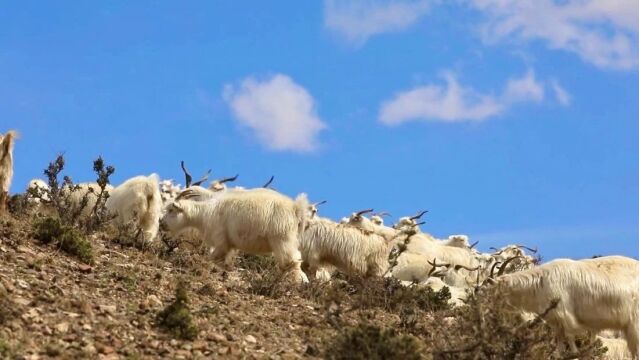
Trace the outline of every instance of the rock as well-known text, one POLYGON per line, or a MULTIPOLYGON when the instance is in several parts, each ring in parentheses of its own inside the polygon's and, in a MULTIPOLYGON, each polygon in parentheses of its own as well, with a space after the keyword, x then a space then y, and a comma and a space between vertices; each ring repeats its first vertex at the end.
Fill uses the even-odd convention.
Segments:
POLYGON ((23 280, 19 279, 15 282, 18 287, 19 287, 26 290, 27 289, 30 287, 28 283, 23 280))
POLYGON ((68 331, 70 326, 68 322, 63 322, 56 325, 55 324, 55 329, 58 334, 66 334, 68 331))
POLYGON ((2 283, 4 287, 7 291, 7 292, 12 293, 15 291, 15 287, 10 283, 7 281, 3 279, 2 282, 2 283))
POLYGON ((103 313, 105 313, 110 315, 114 315, 117 309, 118 308, 114 305, 99 305, 99 310, 103 313))
POLYGON ((23 246, 19 246, 18 245, 17 250, 19 253, 24 253, 32 255, 35 255, 36 253, 34 251, 27 247, 23 246))
POLYGON ((208 334, 207 339, 213 341, 220 342, 224 342, 228 339, 225 336, 219 333, 215 332, 208 334))
POLYGON ((95 355, 97 352, 97 350, 94 345, 90 344, 88 344, 82 349, 85 354, 88 355, 95 355))
POLYGON ((150 295, 146 298, 148 305, 150 305, 152 307, 158 307, 162 306, 162 303, 159 298, 155 295, 150 295))
POLYGON ((90 273, 92 271, 92 267, 90 265, 84 264, 79 264, 78 266, 78 270, 83 273, 90 273))
POLYGON ((198 340, 194 342, 193 341, 192 348, 194 350, 205 350, 208 348, 208 344, 204 341, 198 340))
POLYGON ((250 335, 246 335, 245 340, 246 342, 251 344, 255 344, 257 343, 257 339, 254 336, 250 335))
POLYGON ((177 340, 175 339, 171 339, 170 341, 170 345, 174 347, 175 347, 179 344, 177 340))
POLYGON ((97 350, 100 354, 104 354, 106 355, 115 353, 115 349, 113 347, 105 345, 101 345, 101 344, 97 346, 97 350))

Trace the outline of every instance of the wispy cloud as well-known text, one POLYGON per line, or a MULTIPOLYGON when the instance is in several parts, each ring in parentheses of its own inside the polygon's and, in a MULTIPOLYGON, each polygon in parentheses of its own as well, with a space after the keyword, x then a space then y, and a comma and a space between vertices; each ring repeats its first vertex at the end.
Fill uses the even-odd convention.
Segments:
POLYGON ((479 121, 500 115, 514 104, 524 102, 541 102, 544 98, 544 85, 537 80, 533 70, 528 70, 526 74, 519 78, 512 78, 508 80, 502 93, 498 95, 488 93, 482 94, 471 87, 460 84, 453 72, 443 72, 445 85, 431 84, 417 87, 407 91, 396 94, 394 98, 382 104, 379 115, 379 121, 387 125, 396 125, 411 121, 435 121, 448 122, 479 121))
POLYGON ((430 7, 431 0, 325 0, 324 7, 325 27, 343 36, 347 41, 357 44, 363 43, 370 37, 380 33, 401 31, 416 23, 419 18, 427 13, 430 7))
POLYGON ((563 1, 547 0, 468 0, 471 5, 486 14, 486 21, 482 29, 483 38, 489 42, 493 42, 506 39, 531 40, 543 40, 550 48, 566 50, 577 54, 586 61, 603 68, 622 69, 631 69, 639 67, 639 5, 639 1, 633 0, 567 0, 563 1))
POLYGON ((316 150, 319 145, 318 135, 327 126, 318 116, 314 99, 305 88, 297 84, 288 76, 281 74, 277 74, 268 78, 260 80, 250 76, 237 84, 227 84, 224 89, 223 97, 230 107, 234 116, 239 124, 252 130, 259 141, 269 149, 279 151, 285 151, 310 152, 316 150))
POLYGON ((561 86, 557 80, 552 80, 551 82, 551 86, 557 100, 561 105, 566 106, 570 105, 570 104, 572 100, 572 96, 561 86))

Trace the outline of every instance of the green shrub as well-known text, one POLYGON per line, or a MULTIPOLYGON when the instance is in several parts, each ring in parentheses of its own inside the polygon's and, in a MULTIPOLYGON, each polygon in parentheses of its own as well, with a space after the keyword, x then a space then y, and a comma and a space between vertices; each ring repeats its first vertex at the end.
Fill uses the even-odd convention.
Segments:
POLYGON ((166 307, 163 311, 158 314, 158 323, 175 337, 179 339, 192 340, 196 338, 198 332, 197 328, 193 322, 188 305, 188 299, 186 285, 181 281, 176 288, 175 299, 173 303, 166 307))
POLYGON ((51 243, 55 243, 58 248, 70 254, 75 256, 81 261, 91 265, 94 261, 93 249, 91 244, 83 235, 79 230, 70 226, 64 226, 59 218, 50 217, 46 217, 41 219, 37 219, 34 223, 34 237, 41 242, 46 244, 51 243))
POLYGON ((44 205, 52 209, 63 224, 69 226, 76 226, 87 232, 92 232, 100 229, 110 218, 105 205, 109 195, 106 187, 109 183, 109 178, 116 170, 111 166, 105 166, 103 159, 99 157, 93 162, 93 169, 97 176, 98 191, 91 188, 84 189, 73 183, 69 176, 64 176, 62 182, 59 178, 65 166, 65 161, 63 155, 58 155, 56 159, 43 171, 47 178, 48 189, 36 188, 27 190, 27 196, 38 199, 44 205), (90 205, 89 201, 90 197, 95 197, 94 205, 90 205), (93 206, 86 217, 86 210, 88 206, 93 206), (81 191, 81 197, 75 193, 81 191))
POLYGON ((374 326, 366 324, 362 324, 355 327, 347 328, 334 337, 330 343, 326 346, 325 358, 334 360, 359 359, 366 360, 387 359, 416 360, 423 359, 423 346, 419 340, 413 336, 398 334, 394 329, 384 329, 374 326))

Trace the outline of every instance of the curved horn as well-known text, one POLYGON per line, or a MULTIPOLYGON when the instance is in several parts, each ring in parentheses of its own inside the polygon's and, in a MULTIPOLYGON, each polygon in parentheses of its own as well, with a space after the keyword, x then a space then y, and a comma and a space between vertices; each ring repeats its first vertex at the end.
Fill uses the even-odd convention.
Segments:
POLYGON ((236 180, 239 176, 239 174, 236 174, 234 177, 224 178, 220 180, 218 180, 218 183, 223 184, 227 182, 232 182, 236 180))
POLYGON ((421 221, 423 222, 416 223, 412 226, 416 226, 414 227, 419 226, 425 224, 425 221, 421 221))
POLYGON ((504 251, 503 249, 501 250, 494 247, 491 247, 488 249, 493 250, 496 252, 492 255, 500 255, 504 251))
POLYGON ((314 206, 317 206, 322 205, 328 202, 326 201, 328 200, 325 200, 311 204, 314 206))
POLYGON ((429 261, 427 261, 431 266, 436 267, 448 267, 452 264, 446 263, 444 263, 436 264, 436 257, 435 259, 434 257, 433 262, 429 261))
POLYGON ((431 276, 436 269, 438 265, 436 263, 436 258, 434 258, 432 264, 430 261, 426 261, 432 266, 428 274, 429 278, 431 276))
POLYGON ((192 198, 198 196, 197 192, 196 194, 192 189, 185 189, 177 195, 174 201, 177 201, 181 199, 187 199, 192 198))
POLYGON ((373 212, 375 210, 373 209, 365 209, 367 210, 362 210, 355 213, 356 216, 360 216, 364 214, 373 212))
POLYGON ((504 262, 500 268, 497 275, 498 277, 502 275, 506 269, 507 265, 512 261, 518 258, 521 258, 521 256, 517 256, 510 258, 505 261, 504 262))
POLYGON ((419 219, 425 214, 429 211, 427 210, 423 210, 425 211, 422 211, 416 215, 413 216, 408 219, 412 220, 416 220, 419 219))
POLYGON ((210 175, 212 170, 210 168, 206 173, 201 179, 197 181, 192 183, 191 185, 194 186, 199 186, 206 181, 207 181, 210 175))
POLYGON ((514 245, 518 247, 518 248, 522 248, 527 250, 533 253, 537 253, 538 249, 537 248, 533 249, 523 245, 514 245))
POLYGON ((476 271, 480 269, 482 267, 478 266, 474 268, 467 267, 463 265, 455 265, 455 270, 458 270, 462 268, 472 272, 472 271, 476 271))
POLYGON ((479 242, 479 240, 475 242, 468 247, 471 249, 473 249, 479 242))
POLYGON ((274 176, 271 176, 269 180, 261 187, 264 188, 268 188, 271 183, 273 182, 274 178, 274 176))
POLYGON ((489 278, 493 278, 495 268, 502 262, 496 261, 492 266, 490 271, 489 278))
POLYGON ((191 186, 192 178, 192 177, 185 167, 185 163, 182 159, 181 163, 181 167, 185 175, 185 180, 186 184, 185 187, 187 188, 191 186))

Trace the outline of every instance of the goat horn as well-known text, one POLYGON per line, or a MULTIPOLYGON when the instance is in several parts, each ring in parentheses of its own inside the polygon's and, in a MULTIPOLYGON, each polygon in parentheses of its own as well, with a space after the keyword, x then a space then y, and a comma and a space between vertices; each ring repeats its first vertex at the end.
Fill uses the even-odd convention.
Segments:
POLYGON ((435 259, 434 257, 433 262, 429 261, 427 261, 431 266, 436 267, 447 267, 451 265, 446 263, 436 264, 436 257, 435 259))
POLYGON ((360 216, 364 214, 373 212, 375 210, 373 209, 365 209, 367 210, 362 210, 357 212, 356 215, 356 216, 360 216))
POLYGON ((195 197, 197 194, 194 193, 193 190, 189 189, 186 189, 184 190, 178 194, 174 200, 175 201, 177 201, 181 199, 187 199, 193 197, 195 197))
POLYGON ((498 261, 494 263, 491 268, 489 278, 493 278, 495 268, 502 262, 500 262, 498 261))
POLYGON ((425 224, 425 221, 421 221, 423 222, 416 223, 412 226, 416 226, 414 227, 419 226, 425 224))
POLYGON ((324 201, 317 202, 313 204, 313 206, 317 206, 322 205, 328 202, 326 201, 328 200, 322 200, 324 201))
POLYGON ((191 184, 193 186, 199 186, 206 181, 207 181, 211 173, 211 169, 209 169, 203 177, 199 180, 191 184))
POLYGON ((264 188, 268 188, 271 183, 273 182, 274 178, 274 176, 271 176, 269 180, 261 187, 264 188))
POLYGON ((181 167, 185 175, 186 187, 187 188, 191 186, 192 178, 192 177, 187 170, 185 166, 185 163, 182 159, 181 163, 181 167))
POLYGON ((410 220, 415 220, 419 219, 425 214, 429 211, 427 210, 423 210, 425 211, 422 211, 416 215, 415 215, 411 217, 410 216, 410 220))
POLYGON ((222 184, 228 182, 232 182, 236 180, 239 176, 239 174, 236 174, 234 177, 224 178, 220 180, 218 180, 218 183, 222 184))
POLYGON ((479 242, 479 240, 475 242, 468 247, 471 249, 473 249, 479 242))
POLYGON ((533 249, 523 245, 515 245, 519 248, 522 248, 527 250, 533 253, 537 253, 538 249, 537 248, 533 249))
POLYGON ((455 270, 459 270, 461 268, 465 269, 472 272, 472 271, 476 271, 480 269, 480 266, 478 266, 474 268, 467 267, 463 265, 455 265, 455 270))
POLYGON ((502 265, 499 270, 497 275, 498 277, 502 275, 506 269, 507 265, 512 261, 518 258, 521 258, 521 256, 514 256, 514 257, 507 259, 502 265))
POLYGON ((430 261, 426 261, 432 266, 428 274, 429 278, 431 275, 436 269, 437 268, 436 259, 437 258, 434 258, 432 264, 430 261))

